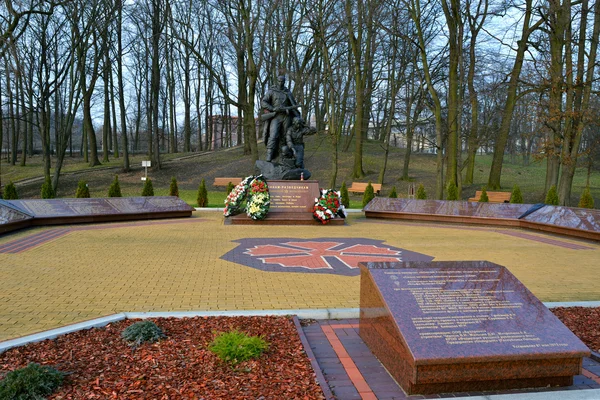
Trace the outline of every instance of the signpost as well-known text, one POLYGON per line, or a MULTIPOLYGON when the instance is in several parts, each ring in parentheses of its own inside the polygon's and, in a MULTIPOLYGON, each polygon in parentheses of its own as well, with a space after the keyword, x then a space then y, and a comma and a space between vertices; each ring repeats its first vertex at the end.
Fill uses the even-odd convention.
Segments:
POLYGON ((142 165, 145 169, 145 176, 140 178, 142 181, 146 181, 147 179, 147 171, 148 167, 151 167, 151 161, 142 161, 142 165))

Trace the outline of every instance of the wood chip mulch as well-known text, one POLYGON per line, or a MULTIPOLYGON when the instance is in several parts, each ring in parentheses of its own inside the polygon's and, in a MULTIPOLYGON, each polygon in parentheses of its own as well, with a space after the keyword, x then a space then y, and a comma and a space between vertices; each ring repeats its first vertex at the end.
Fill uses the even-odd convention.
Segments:
POLYGON ((292 319, 287 317, 198 317, 181 319, 171 318, 152 319, 168 337, 154 344, 145 344, 136 349, 131 348, 120 336, 121 332, 136 320, 126 320, 111 324, 103 328, 76 332, 57 338, 6 351, 0 355, 0 380, 9 371, 23 367, 32 362, 51 366, 68 374, 62 387, 48 399, 324 399, 323 393, 316 381, 315 374, 306 355, 292 319), (258 359, 240 363, 234 368, 218 359, 207 347, 218 332, 227 332, 235 329, 253 335, 262 335, 270 344, 269 350, 258 359))
POLYGON ((589 307, 558 307, 551 310, 572 332, 594 352, 600 352, 600 307, 595 308, 589 307))

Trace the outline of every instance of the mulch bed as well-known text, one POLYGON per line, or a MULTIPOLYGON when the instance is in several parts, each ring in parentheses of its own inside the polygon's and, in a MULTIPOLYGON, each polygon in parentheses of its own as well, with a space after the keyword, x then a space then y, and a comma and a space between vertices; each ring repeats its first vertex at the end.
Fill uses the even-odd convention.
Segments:
POLYGON ((120 336, 123 329, 137 321, 127 320, 111 324, 103 328, 80 331, 49 340, 6 351, 0 355, 0 379, 10 370, 24 367, 31 362, 52 366, 61 371, 69 373, 60 389, 48 399, 282 399, 286 398, 303 399, 324 399, 323 393, 316 381, 314 372, 306 355, 292 319, 287 317, 197 317, 195 318, 178 318, 152 319, 168 337, 154 344, 145 344, 133 350, 120 336), (270 344, 269 350, 258 359, 240 363, 234 368, 222 361, 207 348, 218 332, 227 332, 235 329, 253 335, 262 335, 270 344))
POLYGON ((589 307, 559 307, 551 309, 551 310, 572 332, 594 352, 600 352, 600 307, 595 308, 589 307))
MULTIPOLYGON (((320 399, 324 399, 323 393, 316 381, 315 374, 305 353, 292 319, 287 317, 198 317, 194 318, 162 318, 153 320, 168 336, 156 344, 145 344, 136 349, 129 346, 120 336, 123 329, 137 321, 127 320, 111 324, 103 328, 80 331, 49 340, 6 351, 0 355, 0 379, 9 371, 23 367, 32 362, 52 366, 68 374, 62 387, 48 399, 320 399), (230 331, 235 329, 253 335, 262 335, 270 344, 269 350, 258 359, 240 363, 234 368, 218 359, 207 347, 217 333, 230 331)), ((593 351, 600 352, 600 308, 575 307, 567 308, 560 307, 550 310, 593 351)))

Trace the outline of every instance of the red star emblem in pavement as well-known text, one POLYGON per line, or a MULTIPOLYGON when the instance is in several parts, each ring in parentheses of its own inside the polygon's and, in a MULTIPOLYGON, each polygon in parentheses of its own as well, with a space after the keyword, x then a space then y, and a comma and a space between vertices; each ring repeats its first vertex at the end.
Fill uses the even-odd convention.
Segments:
POLYGON ((277 244, 256 245, 243 253, 257 258, 265 264, 275 264, 285 267, 298 267, 310 269, 333 269, 331 263, 334 259, 340 262, 348 268, 358 268, 358 262, 398 262, 402 261, 401 251, 381 246, 365 244, 359 244, 347 245, 343 242, 327 241, 290 241, 277 244))

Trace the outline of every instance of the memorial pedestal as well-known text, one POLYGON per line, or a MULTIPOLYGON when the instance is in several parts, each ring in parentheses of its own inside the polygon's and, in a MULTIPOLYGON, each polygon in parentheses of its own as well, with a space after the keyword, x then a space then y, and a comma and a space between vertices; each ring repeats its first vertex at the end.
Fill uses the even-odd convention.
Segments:
MULTIPOLYGON (((235 225, 322 225, 322 223, 314 219, 312 213, 315 199, 320 196, 319 182, 315 180, 292 181, 290 180, 269 180, 268 182, 271 201, 269 212, 264 220, 255 221, 250 218, 245 214, 241 214, 226 218, 224 223, 235 225)), ((344 225, 345 220, 341 218, 336 218, 329 221, 326 225, 344 225)))
POLYGON ((484 261, 455 262, 361 263, 360 324, 360 336, 405 391, 409 394, 431 394, 436 393, 509 389, 530 387, 565 386, 572 384, 574 375, 581 373, 582 358, 590 354, 589 349, 570 331, 526 288, 504 267, 484 261))

